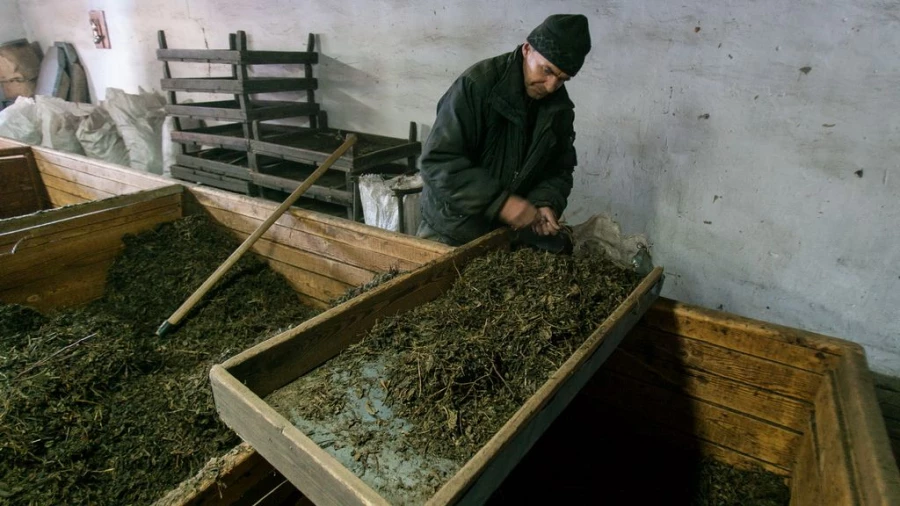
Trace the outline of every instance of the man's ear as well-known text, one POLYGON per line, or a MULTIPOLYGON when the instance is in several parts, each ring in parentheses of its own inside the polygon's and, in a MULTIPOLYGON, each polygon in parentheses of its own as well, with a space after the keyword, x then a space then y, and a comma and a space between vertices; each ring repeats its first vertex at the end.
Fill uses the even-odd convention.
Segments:
POLYGON ((522 47, 522 51, 523 57, 527 57, 533 50, 533 48, 527 41, 523 43, 522 47))

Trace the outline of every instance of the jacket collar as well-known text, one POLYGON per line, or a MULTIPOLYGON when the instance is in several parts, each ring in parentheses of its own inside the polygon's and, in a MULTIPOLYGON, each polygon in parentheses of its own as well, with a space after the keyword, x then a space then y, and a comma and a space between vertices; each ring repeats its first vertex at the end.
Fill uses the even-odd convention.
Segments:
MULTIPOLYGON (((525 92, 522 48, 520 44, 513 52, 507 54, 503 63, 505 67, 501 76, 491 92, 493 105, 495 109, 523 129, 526 121, 526 110, 530 99, 525 92)), ((548 113, 550 113, 565 109, 573 109, 574 105, 569 98, 564 84, 559 90, 533 104, 548 113)))

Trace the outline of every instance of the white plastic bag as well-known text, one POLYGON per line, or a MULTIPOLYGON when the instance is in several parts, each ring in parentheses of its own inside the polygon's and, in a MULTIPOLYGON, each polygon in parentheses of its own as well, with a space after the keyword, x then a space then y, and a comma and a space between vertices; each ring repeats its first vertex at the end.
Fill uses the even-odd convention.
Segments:
POLYGON ((40 144, 42 139, 40 121, 37 115, 37 111, 34 99, 21 96, 11 105, 0 112, 0 136, 16 140, 27 144, 34 145, 40 144))
POLYGON ((131 167, 161 175, 163 171, 162 138, 162 128, 165 117, 165 99, 160 95, 146 92, 140 88, 138 95, 125 93, 122 89, 107 88, 105 106, 123 139, 127 148, 131 167))
POLYGON ((76 136, 76 131, 82 119, 91 114, 96 107, 89 104, 79 104, 65 101, 59 98, 39 95, 35 100, 38 113, 41 123, 42 140, 40 145, 62 151, 84 155, 84 151, 76 136))
POLYGON ((389 179, 382 175, 374 174, 364 174, 359 177, 358 187, 363 210, 364 221, 368 225, 392 231, 401 231, 405 233, 414 235, 420 221, 419 194, 416 190, 420 190, 422 186, 421 175, 417 173, 411 176, 402 175, 389 179), (402 231, 400 225, 400 216, 399 207, 402 199, 404 221, 402 231))
POLYGON ((120 165, 129 166, 130 162, 127 149, 124 142, 108 112, 102 107, 97 107, 92 113, 82 119, 76 131, 76 137, 87 156, 120 165))

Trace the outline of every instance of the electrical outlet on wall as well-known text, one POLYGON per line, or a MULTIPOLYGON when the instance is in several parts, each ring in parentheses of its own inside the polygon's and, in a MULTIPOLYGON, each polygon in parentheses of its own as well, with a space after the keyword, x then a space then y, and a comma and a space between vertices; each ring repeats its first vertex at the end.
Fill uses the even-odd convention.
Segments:
POLYGON ((97 49, 110 49, 110 43, 104 11, 90 11, 89 14, 92 39, 97 49))

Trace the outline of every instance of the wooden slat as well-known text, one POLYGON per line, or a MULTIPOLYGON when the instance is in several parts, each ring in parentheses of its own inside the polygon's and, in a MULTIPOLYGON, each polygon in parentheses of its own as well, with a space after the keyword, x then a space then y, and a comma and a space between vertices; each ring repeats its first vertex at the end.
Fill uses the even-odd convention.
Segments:
POLYGON ((58 222, 48 223, 46 227, 34 227, 0 235, 0 241, 18 244, 16 253, 8 255, 0 267, 7 277, 3 282, 13 282, 13 273, 22 272, 30 276, 41 275, 30 271, 40 263, 56 263, 57 257, 70 257, 73 251, 83 247, 89 254, 92 240, 98 250, 105 244, 120 244, 122 235, 145 230, 160 223, 174 220, 181 216, 181 208, 178 203, 151 201, 141 203, 131 207, 111 209, 107 212, 99 212, 58 222))
POLYGON ((661 287, 662 268, 657 267, 643 278, 639 284, 548 379, 504 424, 478 452, 455 473, 426 503, 431 505, 466 504, 481 504, 486 502, 499 484, 519 462, 550 425, 594 375, 609 356, 656 298, 661 287))
POLYGON ((693 306, 661 298, 645 317, 644 324, 661 330, 725 346, 738 351, 812 371, 821 372, 834 367, 836 358, 845 352, 846 341, 797 329, 741 317, 728 313, 693 306))
POLYGON ((48 186, 47 189, 49 199, 52 207, 56 208, 83 203, 94 199, 90 199, 70 193, 60 189, 52 188, 48 186))
POLYGON ((62 204, 57 204, 54 200, 54 194, 58 192, 75 197, 76 203, 104 199, 117 195, 108 191, 95 189, 69 180, 60 178, 50 174, 42 173, 42 178, 54 204, 58 207, 62 204))
POLYGON ((210 372, 210 379, 219 415, 225 420, 230 421, 229 426, 245 440, 257 440, 254 444, 256 450, 285 475, 292 483, 301 484, 303 494, 319 505, 344 505, 349 504, 388 505, 382 498, 359 478, 289 423, 220 365, 214 365, 210 372))
MULTIPOLYGON (((330 237, 311 234, 308 229, 283 226, 280 219, 264 234, 264 238, 321 256, 349 264, 360 268, 386 272, 392 269, 405 270, 416 268, 418 264, 381 253, 372 250, 367 242, 352 244, 337 241, 330 237)), ((210 216, 230 229, 241 234, 251 234, 258 226, 260 222, 254 218, 243 215, 238 215, 231 211, 207 207, 210 216)))
POLYGON ((269 264, 272 269, 282 275, 291 285, 296 291, 326 303, 345 294, 350 289, 356 287, 319 274, 274 260, 270 260, 269 264))
POLYGON ((815 431, 812 421, 812 414, 810 414, 798 451, 791 475, 791 493, 790 506, 820 506, 824 504, 821 493, 823 483, 819 471, 818 450, 815 431))
MULTIPOLYGON (((54 282, 52 278, 44 278, 44 272, 60 272, 61 277, 66 278, 72 269, 88 265, 95 265, 97 255, 104 255, 106 251, 112 252, 121 247, 121 237, 127 233, 135 233, 152 228, 160 223, 174 220, 180 217, 180 208, 166 213, 158 213, 115 227, 103 230, 88 237, 83 237, 58 242, 25 255, 19 254, 8 255, 0 265, 0 289, 7 290, 16 287, 24 287, 38 279, 41 284, 54 282)), ((28 303, 20 299, 20 303, 28 303)))
POLYGON ((74 266, 66 270, 56 277, 43 279, 32 283, 15 285, 9 288, 0 287, 0 300, 9 304, 20 304, 32 306, 42 312, 81 305, 100 297, 104 292, 105 287, 106 273, 114 258, 114 251, 106 258, 90 264, 74 266))
POLYGON ((799 400, 809 402, 814 398, 822 376, 814 372, 797 368, 778 362, 765 359, 728 347, 726 341, 720 341, 721 345, 712 344, 707 341, 662 332, 653 328, 645 327, 641 331, 632 335, 626 344, 627 350, 640 356, 653 357, 661 357, 672 363, 689 365, 694 368, 750 385, 799 400))
POLYGON ((61 228, 70 228, 70 224, 64 224, 65 220, 86 215, 105 212, 143 203, 150 202, 152 208, 173 204, 180 205, 184 188, 178 184, 158 189, 141 191, 131 194, 111 197, 103 200, 86 203, 79 206, 56 209, 36 215, 7 220, 0 223, 0 244, 4 244, 3 234, 11 232, 23 232, 27 229, 38 226, 44 234, 52 230, 61 228))
MULTIPOLYGON (((347 243, 377 241, 378 250, 399 257, 421 264, 432 260, 454 249, 446 245, 396 233, 335 217, 300 209, 291 208, 278 222, 300 230, 309 230, 314 233, 347 243)), ((266 219, 278 205, 274 203, 264 202, 244 196, 225 194, 218 192, 207 192, 200 188, 190 190, 205 207, 213 207, 232 210, 246 216, 253 217, 261 221, 266 219)))
MULTIPOLYGON (((327 258, 265 239, 260 239, 254 244, 253 249, 260 256, 281 262, 285 264, 323 275, 351 286, 360 286, 372 280, 376 273, 372 271, 327 258)), ((239 238, 246 238, 248 234, 239 234, 239 238)))
POLYGON ((73 182, 85 187, 117 195, 133 193, 144 188, 116 180, 103 177, 91 172, 85 172, 64 167, 51 163, 44 162, 41 166, 41 171, 43 176, 53 176, 65 180, 73 182))
POLYGON ((292 381, 329 359, 354 342, 379 319, 414 307, 440 296, 458 275, 457 266, 465 264, 468 260, 509 242, 503 230, 499 230, 479 240, 454 250, 438 264, 401 275, 375 288, 364 297, 355 298, 229 359, 223 365, 230 374, 238 378, 261 398, 292 381))
MULTIPOLYGON (((629 350, 627 338, 603 368, 660 387, 681 392, 690 397, 698 399, 788 428, 800 433, 805 429, 813 406, 811 402, 803 402, 760 388, 755 384, 743 382, 720 376, 692 367, 688 364, 676 363, 656 355, 647 356, 629 350)), ((636 328, 633 333, 642 331, 636 328)))
POLYGON ((678 431, 741 453, 784 469, 789 469, 793 463, 795 451, 800 440, 800 434, 770 423, 696 399, 689 398, 682 393, 662 388, 623 376, 617 373, 602 371, 595 379, 585 393, 619 409, 637 411, 650 420, 678 431))
POLYGON ((842 357, 838 368, 834 371, 835 391, 835 398, 843 418, 841 426, 842 434, 849 452, 849 459, 855 484, 858 490, 860 504, 868 506, 884 506, 900 504, 900 472, 890 449, 890 442, 877 400, 863 351, 859 347, 856 352, 845 353, 842 357))
POLYGON ((816 398, 814 431, 817 450, 818 471, 821 482, 821 492, 822 504, 859 505, 856 492, 857 484, 853 475, 850 452, 844 434, 845 428, 842 422, 842 409, 836 396, 833 375, 828 373, 816 398))
POLYGON ((140 189, 150 189, 173 184, 171 179, 139 170, 78 155, 35 146, 33 150, 38 167, 43 172, 44 164, 51 164, 74 171, 85 172, 89 174, 119 182, 140 189))

